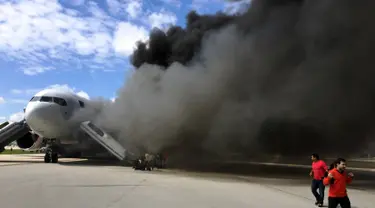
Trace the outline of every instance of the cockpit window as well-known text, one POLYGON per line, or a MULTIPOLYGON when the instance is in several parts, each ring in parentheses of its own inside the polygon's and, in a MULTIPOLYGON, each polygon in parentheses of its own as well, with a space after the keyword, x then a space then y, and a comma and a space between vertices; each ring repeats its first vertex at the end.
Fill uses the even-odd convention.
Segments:
POLYGON ((67 106, 67 103, 63 98, 53 97, 53 102, 62 106, 67 106))
POLYGON ((53 101, 52 97, 46 96, 42 96, 40 99, 41 102, 53 102, 53 101))
POLYGON ((33 98, 29 101, 32 102, 38 101, 42 98, 38 96, 33 96, 35 97, 31 97, 33 98))
POLYGON ((83 108, 85 107, 85 105, 83 101, 79 101, 80 107, 83 108))
POLYGON ((65 99, 57 97, 41 96, 42 97, 38 96, 34 96, 30 101, 30 102, 34 102, 38 101, 43 102, 47 102, 51 103, 53 102, 59 105, 63 106, 67 106, 67 103, 65 99))

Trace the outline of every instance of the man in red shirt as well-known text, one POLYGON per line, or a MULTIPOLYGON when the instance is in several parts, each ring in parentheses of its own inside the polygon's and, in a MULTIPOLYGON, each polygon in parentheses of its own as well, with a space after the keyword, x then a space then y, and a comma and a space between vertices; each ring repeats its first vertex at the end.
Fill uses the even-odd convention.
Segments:
POLYGON ((319 155, 315 153, 311 155, 312 165, 312 169, 309 176, 313 177, 311 188, 311 190, 313 194, 316 199, 315 205, 321 207, 323 206, 324 196, 325 187, 323 183, 323 180, 328 169, 327 165, 326 164, 323 160, 320 160, 319 155), (319 188, 319 194, 317 191, 319 188))
POLYGON ((339 157, 336 161, 336 167, 333 169, 329 171, 328 175, 323 181, 324 185, 330 185, 329 191, 328 202, 328 208, 335 208, 340 204, 341 208, 351 208, 351 203, 348 197, 346 188, 347 184, 351 183, 354 177, 353 173, 346 173, 346 163, 345 159, 339 157))

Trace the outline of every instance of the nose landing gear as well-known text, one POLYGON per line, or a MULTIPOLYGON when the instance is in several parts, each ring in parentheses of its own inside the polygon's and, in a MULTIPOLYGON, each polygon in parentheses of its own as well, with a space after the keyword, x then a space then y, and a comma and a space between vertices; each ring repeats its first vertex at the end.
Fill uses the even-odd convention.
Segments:
POLYGON ((56 148, 56 146, 52 144, 47 147, 46 152, 44 158, 44 162, 47 163, 58 163, 58 155, 59 151, 57 146, 56 148))
POLYGON ((48 148, 45 154, 44 158, 44 162, 47 163, 58 163, 58 153, 51 148, 48 148))

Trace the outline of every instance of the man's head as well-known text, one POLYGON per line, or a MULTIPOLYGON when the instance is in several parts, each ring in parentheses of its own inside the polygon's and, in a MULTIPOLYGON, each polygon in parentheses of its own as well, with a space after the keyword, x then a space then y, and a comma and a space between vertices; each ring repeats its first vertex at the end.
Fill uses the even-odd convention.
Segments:
POLYGON ((311 156, 311 160, 314 162, 318 161, 319 159, 319 155, 315 153, 314 152, 311 156))
POLYGON ((338 158, 336 161, 336 168, 340 171, 344 171, 346 168, 346 160, 342 158, 338 158))

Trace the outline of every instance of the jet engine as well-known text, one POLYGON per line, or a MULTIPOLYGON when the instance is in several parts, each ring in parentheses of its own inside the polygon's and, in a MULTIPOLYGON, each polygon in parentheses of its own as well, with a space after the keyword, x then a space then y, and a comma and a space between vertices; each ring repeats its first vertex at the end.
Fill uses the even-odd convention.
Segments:
POLYGON ((16 141, 18 146, 23 149, 26 149, 31 147, 37 139, 38 137, 38 136, 33 134, 29 132, 28 133, 24 135, 24 136, 20 138, 16 141))

